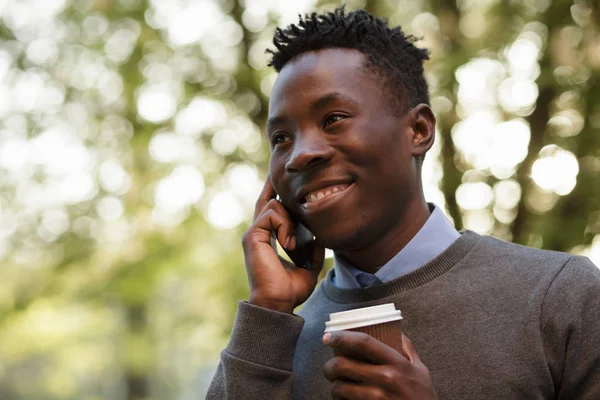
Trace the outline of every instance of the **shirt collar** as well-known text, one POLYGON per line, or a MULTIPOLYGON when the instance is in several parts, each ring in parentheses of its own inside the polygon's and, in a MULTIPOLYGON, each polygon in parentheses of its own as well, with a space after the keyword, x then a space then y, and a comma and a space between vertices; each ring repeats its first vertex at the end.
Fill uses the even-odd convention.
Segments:
MULTIPOLYGON (((441 209, 430 203, 431 214, 425 223, 409 243, 375 273, 375 276, 384 282, 394 279, 413 271, 435 258, 450 246, 460 235, 444 214, 441 209)), ((334 255, 334 284, 339 288, 361 288, 356 279, 356 275, 363 272, 334 255)))

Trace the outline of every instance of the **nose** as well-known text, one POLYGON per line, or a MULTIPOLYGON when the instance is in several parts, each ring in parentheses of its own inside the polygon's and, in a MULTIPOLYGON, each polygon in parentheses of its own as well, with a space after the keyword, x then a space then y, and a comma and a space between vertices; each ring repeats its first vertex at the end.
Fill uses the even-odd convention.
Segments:
POLYGON ((305 133, 300 133, 296 136, 293 151, 285 166, 287 172, 297 172, 313 168, 330 160, 333 154, 333 150, 324 139, 319 134, 305 133))

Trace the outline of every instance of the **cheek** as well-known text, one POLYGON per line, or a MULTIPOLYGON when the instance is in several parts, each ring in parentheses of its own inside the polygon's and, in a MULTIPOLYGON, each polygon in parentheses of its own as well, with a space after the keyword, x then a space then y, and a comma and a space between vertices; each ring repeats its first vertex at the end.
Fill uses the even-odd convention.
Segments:
POLYGON ((361 166, 363 182, 369 188, 368 193, 378 193, 382 196, 397 199, 403 196, 407 188, 413 185, 413 178, 412 158, 408 144, 404 142, 401 130, 388 123, 369 127, 361 126, 353 141, 352 163, 361 166))
POLYGON ((399 129, 397 121, 389 119, 379 119, 379 122, 369 122, 374 119, 369 119, 358 125, 351 138, 352 147, 355 149, 355 155, 358 159, 366 164, 381 164, 385 165, 394 164, 409 156, 407 144, 402 141, 403 137, 401 129, 399 129))
POLYGON ((393 175, 403 174, 406 169, 406 161, 410 154, 405 154, 406 152, 402 149, 402 145, 396 141, 385 138, 377 137, 375 133, 371 138, 362 142, 360 146, 356 146, 356 151, 352 154, 353 163, 362 167, 368 174, 383 177, 389 177, 393 175))
POLYGON ((269 176, 274 189, 278 193, 282 192, 284 188, 283 181, 283 177, 285 170, 285 162, 278 158, 272 156, 270 160, 269 167, 269 176))

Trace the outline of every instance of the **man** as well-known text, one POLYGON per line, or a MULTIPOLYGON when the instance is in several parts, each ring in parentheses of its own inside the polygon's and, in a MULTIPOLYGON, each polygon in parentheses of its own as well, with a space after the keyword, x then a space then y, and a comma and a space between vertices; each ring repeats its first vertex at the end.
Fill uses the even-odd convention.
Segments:
POLYGON ((346 13, 341 8, 330 14, 307 16, 297 24, 276 32, 272 63, 279 74, 271 95, 267 133, 271 146, 270 176, 256 205, 254 222, 242 239, 251 293, 248 302, 240 302, 235 326, 208 394, 209 399, 531 399, 600 399, 600 272, 588 259, 550 251, 534 250, 470 232, 457 233, 437 207, 425 203, 420 176, 422 159, 434 141, 435 117, 430 107, 422 64, 428 53, 413 46, 413 39, 364 11, 346 13), (339 332, 322 336, 329 313, 392 302, 403 312, 403 354, 363 333, 339 332), (287 250, 297 247, 293 219, 301 221, 316 235, 310 270, 298 268, 280 259, 271 244, 272 236, 287 250), (313 293, 323 263, 324 247, 335 250, 335 267, 313 293), (332 347, 341 347, 358 352, 371 362, 333 356, 332 347), (292 311, 303 303, 298 316, 292 311))

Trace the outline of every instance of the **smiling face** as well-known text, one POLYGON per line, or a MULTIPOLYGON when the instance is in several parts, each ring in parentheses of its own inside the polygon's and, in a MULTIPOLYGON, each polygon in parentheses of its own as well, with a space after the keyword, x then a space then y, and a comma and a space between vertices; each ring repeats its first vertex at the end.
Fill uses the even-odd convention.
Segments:
MULTIPOLYGON (((347 49, 327 49, 302 54, 286 64, 279 74, 271 94, 267 132, 271 145, 270 176, 273 186, 290 212, 309 227, 319 242, 329 248, 340 251, 355 251, 406 230, 426 207, 422 194, 420 179, 420 162, 415 158, 424 154, 431 145, 433 132, 423 135, 423 115, 415 108, 405 113, 394 110, 388 94, 384 93, 380 77, 365 67, 366 56, 359 51, 347 49)), ((425 123, 430 131, 436 122, 431 113, 431 121, 425 123)), ((431 110, 424 106, 427 116, 431 110)))

